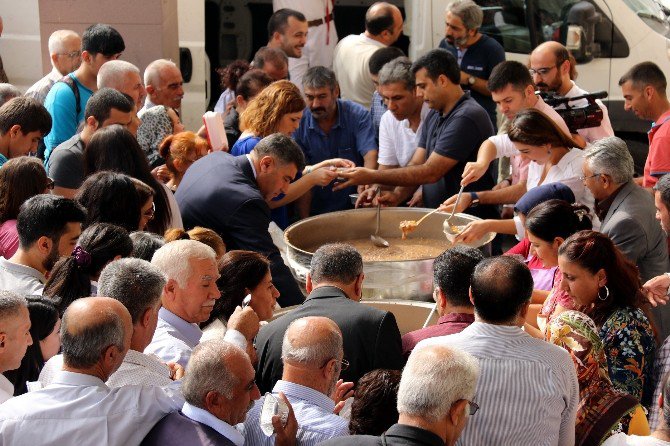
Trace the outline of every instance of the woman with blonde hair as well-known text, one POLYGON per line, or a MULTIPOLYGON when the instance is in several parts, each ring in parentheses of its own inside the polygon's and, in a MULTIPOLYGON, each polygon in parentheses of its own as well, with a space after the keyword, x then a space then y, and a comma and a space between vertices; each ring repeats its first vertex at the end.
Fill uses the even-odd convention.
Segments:
MULTIPOLYGON (((240 128, 244 131, 231 150, 231 154, 236 156, 245 155, 251 152, 261 139, 274 133, 282 133, 290 137, 298 129, 304 108, 306 104, 298 88, 290 81, 281 80, 272 83, 258 94, 249 104, 240 117, 240 128)), ((272 210, 272 218, 280 228, 285 229, 289 222, 288 213, 285 206, 298 198, 315 186, 327 187, 337 176, 336 167, 356 167, 352 161, 338 158, 323 161, 313 166, 306 166, 304 170, 298 173, 295 180, 289 187, 287 193, 272 200, 269 205, 272 210)))
POLYGON ((205 156, 212 149, 207 140, 190 131, 187 131, 167 136, 160 145, 159 150, 160 155, 164 160, 169 173, 170 179, 165 185, 175 192, 183 177, 187 169, 197 160, 205 156))

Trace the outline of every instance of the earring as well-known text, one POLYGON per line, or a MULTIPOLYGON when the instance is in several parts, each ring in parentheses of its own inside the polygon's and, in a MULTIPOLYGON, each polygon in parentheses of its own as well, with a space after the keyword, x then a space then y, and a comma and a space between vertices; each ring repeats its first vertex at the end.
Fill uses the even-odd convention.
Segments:
POLYGON ((599 300, 604 301, 606 301, 608 298, 610 293, 609 292, 609 288, 608 290, 607 286, 603 286, 606 292, 605 297, 602 297, 600 294, 600 290, 599 288, 598 295, 599 300))

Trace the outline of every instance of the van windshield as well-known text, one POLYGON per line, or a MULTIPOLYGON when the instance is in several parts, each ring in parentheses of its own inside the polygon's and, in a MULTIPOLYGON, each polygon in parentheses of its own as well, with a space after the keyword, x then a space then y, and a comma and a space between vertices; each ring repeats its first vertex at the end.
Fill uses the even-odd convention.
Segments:
POLYGON ((654 0, 624 0, 624 3, 631 9, 653 30, 669 39, 670 37, 670 25, 660 5, 654 0))

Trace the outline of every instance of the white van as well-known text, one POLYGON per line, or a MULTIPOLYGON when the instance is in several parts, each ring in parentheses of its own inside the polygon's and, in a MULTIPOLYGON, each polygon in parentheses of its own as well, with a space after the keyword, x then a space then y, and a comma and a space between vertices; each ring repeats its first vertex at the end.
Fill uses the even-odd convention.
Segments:
MULTIPOLYGON (((588 91, 607 90, 610 96, 604 101, 608 106, 610 118, 615 131, 629 141, 629 145, 638 166, 646 158, 647 146, 646 134, 651 123, 639 119, 631 112, 624 111, 622 94, 618 82, 621 76, 632 66, 642 61, 654 61, 670 78, 670 26, 660 6, 653 0, 474 0, 484 9, 484 19, 481 31, 500 42, 506 50, 507 59, 526 63, 533 48, 546 40, 556 40, 566 45, 574 54, 578 62, 578 85, 588 91)), ((415 57, 437 46, 444 35, 444 9, 450 0, 411 0, 411 57, 415 57)))

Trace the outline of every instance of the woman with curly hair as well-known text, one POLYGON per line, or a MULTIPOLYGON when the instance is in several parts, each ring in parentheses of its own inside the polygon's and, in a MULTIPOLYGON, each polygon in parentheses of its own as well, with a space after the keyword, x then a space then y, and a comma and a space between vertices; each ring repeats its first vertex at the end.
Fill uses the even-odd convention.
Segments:
MULTIPOLYGON (((290 81, 280 80, 271 84, 260 92, 250 103, 240 117, 240 128, 244 131, 229 153, 236 156, 245 155, 251 152, 261 139, 274 133, 282 133, 290 137, 299 126, 303 111, 306 105, 301 93, 297 87, 290 81)), ((285 229, 289 222, 287 209, 283 206, 299 198, 313 187, 318 185, 324 187, 331 183, 337 176, 335 167, 354 167, 354 163, 348 160, 337 158, 321 162, 313 166, 306 166, 303 171, 298 173, 296 180, 290 185, 286 195, 280 196, 270 202, 273 220, 280 228, 285 229)))
POLYGON ((239 80, 244 74, 250 70, 250 65, 248 61, 241 59, 239 59, 232 62, 224 68, 217 69, 217 72, 220 76, 220 80, 221 86, 224 90, 220 96, 214 108, 214 111, 225 114, 228 110, 228 105, 234 103, 235 99, 235 93, 239 80))

